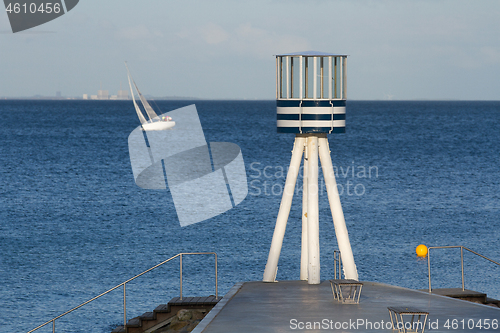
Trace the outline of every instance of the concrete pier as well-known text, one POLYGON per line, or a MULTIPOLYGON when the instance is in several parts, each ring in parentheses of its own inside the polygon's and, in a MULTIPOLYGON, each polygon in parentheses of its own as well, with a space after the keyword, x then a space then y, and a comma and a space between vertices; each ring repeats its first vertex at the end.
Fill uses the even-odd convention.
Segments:
POLYGON ((388 307, 408 307, 420 309, 430 313, 425 328, 425 332, 448 332, 452 331, 483 332, 500 332, 500 309, 488 306, 419 291, 372 282, 363 282, 360 304, 342 304, 333 299, 332 291, 329 281, 324 281, 317 285, 310 285, 305 281, 281 281, 276 283, 250 282, 236 284, 230 291, 193 331, 197 333, 246 332, 278 332, 301 331, 313 332, 330 331, 355 332, 395 332, 387 326, 390 321, 388 307), (485 330, 484 323, 489 323, 490 328, 485 330), (495 330, 493 325, 495 319, 498 325, 495 330), (476 327, 479 320, 483 327, 476 327))

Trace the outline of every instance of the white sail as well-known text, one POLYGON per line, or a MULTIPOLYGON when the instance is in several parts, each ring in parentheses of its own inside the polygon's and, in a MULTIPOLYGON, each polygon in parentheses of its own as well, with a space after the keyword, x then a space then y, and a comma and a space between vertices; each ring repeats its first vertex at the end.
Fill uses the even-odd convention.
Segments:
POLYGON ((131 77, 129 69, 127 63, 125 63, 127 69, 129 85, 135 109, 141 123, 143 130, 148 131, 159 131, 171 128, 175 126, 175 121, 170 121, 173 120, 169 117, 162 117, 162 119, 159 118, 150 105, 141 93, 137 86, 135 82, 131 77), (140 108, 136 102, 133 89, 131 84, 133 83, 145 110, 150 120, 146 120, 140 108))
POLYGON ((150 120, 157 118, 159 119, 157 114, 154 111, 150 105, 141 93, 136 84, 135 83, 135 82, 132 78, 132 82, 133 82, 138 94, 141 101, 143 105, 150 120))
MULTIPOLYGON (((125 63, 127 68, 128 78, 129 85, 134 106, 139 119, 141 123, 141 124, 145 124, 147 121, 143 115, 142 112, 137 104, 135 100, 135 95, 132 88, 130 74, 128 67, 128 66, 125 61, 125 63)), ((134 84, 135 86, 135 81, 134 84)))
POLYGON ((134 106, 139 119, 141 123, 141 124, 145 124, 147 121, 143 115, 140 109, 135 100, 135 99, 131 84, 130 83, 130 76, 129 79, 129 83, 134 106))

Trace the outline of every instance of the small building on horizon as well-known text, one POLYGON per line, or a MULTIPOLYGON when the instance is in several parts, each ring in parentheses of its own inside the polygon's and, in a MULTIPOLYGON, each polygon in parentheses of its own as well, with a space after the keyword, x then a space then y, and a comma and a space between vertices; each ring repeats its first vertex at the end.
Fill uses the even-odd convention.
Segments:
POLYGON ((120 90, 118 90, 118 94, 116 95, 110 95, 108 90, 103 90, 101 84, 101 88, 96 95, 83 94, 83 95, 82 99, 87 100, 89 99, 94 100, 126 100, 130 99, 128 90, 123 90, 120 83, 120 90))
POLYGON ((109 91, 107 90, 98 90, 98 92, 97 99, 101 100, 105 100, 109 99, 109 91))
POLYGON ((129 98, 129 94, 127 90, 121 90, 121 88, 118 92, 117 97, 117 99, 124 100, 128 100, 129 98))

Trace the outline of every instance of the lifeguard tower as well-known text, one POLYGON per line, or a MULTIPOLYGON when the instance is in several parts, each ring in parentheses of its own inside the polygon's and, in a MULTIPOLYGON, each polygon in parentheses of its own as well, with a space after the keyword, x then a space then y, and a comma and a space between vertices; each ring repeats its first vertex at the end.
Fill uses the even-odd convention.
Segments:
POLYGON ((268 258, 264 273, 263 282, 274 282, 276 278, 278 263, 293 196, 302 159, 304 155, 303 176, 302 220, 302 233, 300 279, 307 280, 309 284, 320 284, 319 212, 318 205, 318 157, 321 163, 337 240, 346 279, 358 280, 358 275, 350 243, 337 187, 327 137, 328 133, 345 133, 346 87, 346 55, 310 51, 304 52, 276 55, 276 70, 277 129, 278 133, 295 133, 294 146, 268 258))

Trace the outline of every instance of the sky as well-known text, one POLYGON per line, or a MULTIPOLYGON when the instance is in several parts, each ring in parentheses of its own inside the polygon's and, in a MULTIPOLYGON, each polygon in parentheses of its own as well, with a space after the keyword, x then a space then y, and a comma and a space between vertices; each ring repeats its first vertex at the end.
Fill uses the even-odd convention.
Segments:
POLYGON ((224 0, 147 0, 81 0, 73 10, 50 22, 19 33, 12 33, 6 12, 0 11, 0 97, 55 96, 58 90, 64 96, 81 96, 85 93, 95 95, 100 87, 115 95, 121 87, 129 89, 124 61, 128 62, 132 75, 142 92, 147 95, 189 97, 209 99, 275 99, 275 54, 312 50, 349 55, 347 63, 347 98, 355 100, 500 100, 500 0, 469 1, 459 0, 347 0, 343 1, 313 0, 254 0, 245 2, 224 0))

